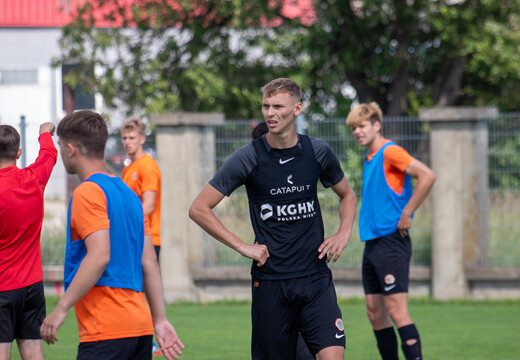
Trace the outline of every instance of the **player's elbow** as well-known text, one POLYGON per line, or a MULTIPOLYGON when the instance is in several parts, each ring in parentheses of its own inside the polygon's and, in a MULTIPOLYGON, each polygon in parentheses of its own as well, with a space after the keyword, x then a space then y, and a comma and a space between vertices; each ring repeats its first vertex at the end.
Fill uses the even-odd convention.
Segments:
POLYGON ((434 184, 437 178, 434 172, 430 170, 427 175, 428 181, 430 184, 430 186, 434 184))
POLYGON ((144 254, 141 260, 141 263, 143 274, 145 277, 150 274, 151 274, 154 268, 157 267, 158 269, 158 265, 156 257, 145 257, 144 254))
POLYGON ((148 206, 143 205, 143 210, 146 216, 150 216, 154 209, 154 205, 146 205, 148 206))
POLYGON ((349 187, 345 193, 341 195, 340 194, 341 203, 345 202, 355 209, 357 205, 357 197, 355 193, 351 187, 349 187))
POLYGON ((351 200, 351 202, 355 205, 353 206, 357 206, 357 197, 355 193, 351 188, 349 192, 349 196, 351 200))
POLYGON ((426 168, 417 175, 418 184, 420 183, 429 188, 433 185, 436 180, 436 176, 432 170, 428 168, 424 167, 426 168))
POLYGON ((202 207, 198 203, 196 199, 191 205, 188 212, 189 217, 194 221, 194 222, 199 223, 199 219, 201 219, 203 212, 202 207))

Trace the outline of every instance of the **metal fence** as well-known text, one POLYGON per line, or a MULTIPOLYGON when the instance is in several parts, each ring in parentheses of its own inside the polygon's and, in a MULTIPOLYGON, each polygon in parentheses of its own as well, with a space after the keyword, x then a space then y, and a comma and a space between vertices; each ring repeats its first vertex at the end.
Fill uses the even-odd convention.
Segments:
MULTIPOLYGON (((517 240, 520 236, 520 155, 520 114, 502 114, 498 119, 489 121, 489 147, 488 152, 489 174, 489 195, 488 224, 482 224, 480 231, 488 231, 487 243, 479 244, 475 249, 477 264, 496 266, 520 266, 520 244, 517 240)), ((307 135, 320 138, 329 143, 338 156, 348 179, 358 198, 358 206, 361 201, 361 185, 363 160, 365 149, 359 146, 353 137, 343 118, 334 118, 316 122, 306 122, 299 128, 307 135)), ((411 155, 429 165, 429 126, 415 117, 386 117, 383 126, 385 136, 391 139, 409 151, 411 155)), ((241 188, 236 191, 222 204, 218 206, 215 210, 229 228, 245 241, 253 241, 254 237, 250 223, 245 189, 241 188)), ((431 206, 429 197, 416 212, 410 233, 413 245, 412 265, 431 265, 431 206)), ((218 168, 234 150, 250 141, 251 130, 258 121, 244 121, 236 120, 216 127, 216 163, 218 168)), ((250 262, 222 244, 214 244, 215 240, 207 236, 204 243, 212 255, 205 258, 206 264, 239 265, 246 265, 250 262), (216 257, 212 254, 216 247, 216 257)), ((337 229, 339 224, 337 196, 329 189, 319 188, 319 198, 323 213, 326 236, 332 235, 337 229)), ((347 248, 334 266, 351 267, 361 265, 363 245, 360 241, 356 219, 353 235, 347 248)))
MULTIPOLYGON (((337 154, 349 182, 358 197, 358 211, 361 198, 362 175, 363 161, 365 150, 355 140, 350 130, 345 124, 345 118, 332 118, 316 122, 305 122, 300 125, 300 132, 325 140, 337 154)), ((392 135, 392 139, 407 149, 415 157, 428 164, 429 160, 429 145, 428 126, 413 117, 390 118, 385 118, 384 125, 385 134, 392 135)), ((227 226, 245 241, 253 241, 254 237, 250 223, 245 189, 241 188, 234 192, 225 203, 216 207, 215 211, 227 226)), ((217 169, 234 150, 250 141, 251 130, 258 121, 226 121, 226 124, 216 127, 217 169)), ((416 213, 411 235, 413 239, 413 250, 412 263, 419 265, 429 265, 431 249, 431 228, 430 203, 427 201, 416 213)), ((338 206, 339 204, 337 196, 331 189, 325 189, 320 185, 318 193, 320 204, 323 214, 326 236, 331 236, 337 231, 339 224, 338 206)), ((334 266, 351 267, 360 266, 364 247, 359 238, 357 223, 357 218, 352 237, 347 248, 334 266)), ((210 258, 205 259, 207 264, 240 265, 248 265, 249 261, 225 246, 216 244, 216 259, 210 258)), ((207 236, 205 241, 216 241, 207 236)))
MULTIPOLYGON (((520 266, 520 151, 520 114, 501 114, 497 120, 490 120, 488 141, 489 187, 487 216, 488 222, 481 225, 480 231, 486 231, 488 241, 478 245, 475 251, 478 264, 494 266, 520 266)), ((315 122, 303 122, 299 124, 300 130, 310 136, 324 139, 336 152, 348 179, 358 198, 358 206, 361 201, 361 184, 363 160, 365 149, 358 145, 342 117, 315 122)), ((383 126, 385 136, 400 144, 416 158, 429 165, 429 126, 413 117, 386 117, 383 126)), ((254 237, 249 218, 247 197, 243 186, 216 207, 215 211, 226 226, 245 241, 253 241, 254 237)), ((216 166, 218 169, 234 150, 250 141, 252 127, 260 120, 228 120, 225 124, 215 127, 216 141, 216 166)), ((431 208, 429 197, 415 214, 411 234, 413 246, 412 264, 417 265, 431 265, 431 208)), ((42 253, 44 264, 63 265, 65 231, 62 224, 65 214, 60 214, 55 221, 45 221, 42 233, 42 253)), ((205 265, 249 265, 250 261, 215 240, 206 234, 204 240, 205 258, 205 265)), ((339 225, 337 196, 329 189, 320 188, 318 195, 323 213, 326 236, 332 235, 339 225)), ((347 248, 335 266, 350 267, 359 266, 362 258, 363 245, 358 238, 357 218, 353 235, 347 248)), ((119 134, 114 134, 108 142, 106 157, 107 163, 116 174, 120 174, 126 158, 119 134)), ((155 142, 153 136, 149 136, 145 145, 147 151, 155 156, 155 142)))
POLYGON ((481 231, 488 231, 488 242, 475 249, 478 263, 483 265, 498 266, 520 266, 520 137, 520 113, 504 113, 497 119, 489 122, 488 153, 489 178, 488 215, 488 229, 482 226, 481 231))

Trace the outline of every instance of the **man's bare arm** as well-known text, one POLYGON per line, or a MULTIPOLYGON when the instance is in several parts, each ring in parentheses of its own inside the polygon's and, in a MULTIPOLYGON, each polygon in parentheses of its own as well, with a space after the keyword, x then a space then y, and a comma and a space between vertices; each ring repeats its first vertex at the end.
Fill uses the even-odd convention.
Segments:
POLYGON ((142 198, 142 203, 144 212, 148 217, 154 211, 155 207, 157 192, 155 191, 144 191, 141 196, 142 198))
POLYGON ((357 199, 345 176, 340 182, 332 187, 333 191, 339 196, 340 200, 339 212, 340 220, 340 224, 338 232, 334 235, 328 238, 326 238, 318 250, 320 259, 327 255, 327 262, 331 261, 336 262, 347 245, 351 237, 353 225, 356 213, 356 209, 357 199))
POLYGON ((142 258, 143 280, 143 288, 147 298, 153 321, 155 333, 158 342, 164 355, 168 359, 177 359, 182 353, 184 346, 182 342, 178 336, 174 327, 168 320, 166 315, 163 290, 159 268, 151 236, 147 235, 145 239, 142 258))
POLYGON ((417 179, 417 182, 414 188, 412 196, 403 210, 399 221, 397 225, 398 230, 401 236, 406 236, 407 230, 411 227, 412 221, 411 216, 415 211, 424 201, 428 195, 436 179, 435 175, 431 169, 415 158, 406 169, 405 172, 412 177, 417 179))
POLYGON ((103 273, 110 260, 110 237, 108 229, 96 231, 88 236, 84 240, 87 252, 68 288, 52 313, 46 317, 42 324, 40 331, 43 340, 49 344, 53 344, 58 340, 56 335, 57 331, 64 321, 70 308, 86 294, 97 282, 103 273))
POLYGON ((235 250, 244 256, 257 261, 258 266, 263 266, 267 260, 269 255, 266 245, 250 244, 246 243, 240 239, 234 234, 228 230, 216 216, 212 209, 222 201, 225 196, 208 183, 204 188, 193 202, 189 210, 189 216, 194 221, 209 234, 224 244, 235 250))

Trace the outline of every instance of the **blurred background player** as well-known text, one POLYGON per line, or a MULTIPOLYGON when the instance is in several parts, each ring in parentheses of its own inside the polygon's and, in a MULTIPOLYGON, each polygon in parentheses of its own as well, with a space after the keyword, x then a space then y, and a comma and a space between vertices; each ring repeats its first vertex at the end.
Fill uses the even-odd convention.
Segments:
POLYGON ((142 205, 137 195, 118 178, 109 174, 104 161, 104 152, 108 134, 106 122, 100 115, 92 111, 84 110, 66 115, 58 125, 59 141, 61 158, 68 173, 77 174, 81 183, 74 191, 69 205, 64 276, 65 292, 53 311, 44 321, 41 328, 41 337, 50 345, 57 341, 57 331, 64 321, 70 308, 74 306, 77 319, 80 340, 77 359, 149 359, 152 355, 152 341, 154 332, 165 356, 169 359, 178 358, 184 346, 166 317, 162 287, 157 259, 149 233, 148 221, 144 215, 142 205))
MULTIPOLYGON (((121 128, 121 137, 124 148, 130 158, 131 163, 123 168, 122 175, 123 181, 138 195, 141 200, 145 214, 149 219, 152 238, 158 263, 161 243, 160 233, 161 191, 161 173, 155 160, 148 154, 144 151, 143 146, 146 140, 146 125, 138 118, 130 118, 124 122, 121 128)), ((152 352, 154 356, 158 356, 162 354, 154 342, 152 352)))
POLYGON ((44 190, 57 159, 57 151, 52 139, 55 128, 54 124, 47 122, 40 126, 39 137, 40 148, 38 157, 34 163, 23 169, 19 169, 16 164, 22 153, 20 146, 20 136, 14 127, 7 125, 0 125, 0 295, 0 360, 9 360, 13 340, 16 339, 21 359, 43 359, 43 349, 39 329, 46 314, 40 242, 41 230, 44 213, 44 190))
POLYGON ((411 226, 413 213, 425 200, 435 180, 435 175, 426 165, 409 155, 404 149, 393 142, 384 138, 382 132, 382 113, 376 102, 361 104, 349 113, 346 122, 359 144, 367 148, 363 172, 362 198, 359 221, 360 240, 365 242, 362 270, 363 283, 368 317, 372 325, 382 359, 389 360, 398 360, 397 338, 392 323, 396 324, 401 340, 401 347, 407 359, 422 360, 420 336, 408 312, 408 290, 410 261, 412 252, 411 242, 408 232, 411 226), (412 190, 412 177, 418 181, 412 190))
POLYGON ((266 123, 265 122, 261 122, 254 126, 254 127, 251 133, 251 139, 254 140, 259 138, 268 132, 268 128, 266 123))
POLYGON ((122 176, 123 181, 140 197, 143 207, 145 213, 149 218, 152 234, 152 238, 158 261, 161 243, 160 232, 161 198, 161 173, 155 160, 148 154, 144 151, 143 146, 146 140, 146 126, 139 118, 132 118, 125 121, 121 128, 121 132, 122 142, 125 149, 130 158, 131 163, 123 169, 122 176))

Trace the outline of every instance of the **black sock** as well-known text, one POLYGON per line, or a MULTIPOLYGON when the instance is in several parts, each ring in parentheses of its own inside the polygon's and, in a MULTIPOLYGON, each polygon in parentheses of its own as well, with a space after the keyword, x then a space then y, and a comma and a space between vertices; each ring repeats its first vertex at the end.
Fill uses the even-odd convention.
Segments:
POLYGON ((402 327, 398 329, 402 343, 401 346, 407 360, 422 360, 421 346, 419 334, 414 324, 410 324, 402 327), (410 340, 418 340, 414 344, 410 345, 406 343, 410 340))
POLYGON ((373 330, 377 341, 377 345, 380 353, 383 360, 398 360, 398 349, 397 338, 393 327, 383 329, 379 330, 373 330))

